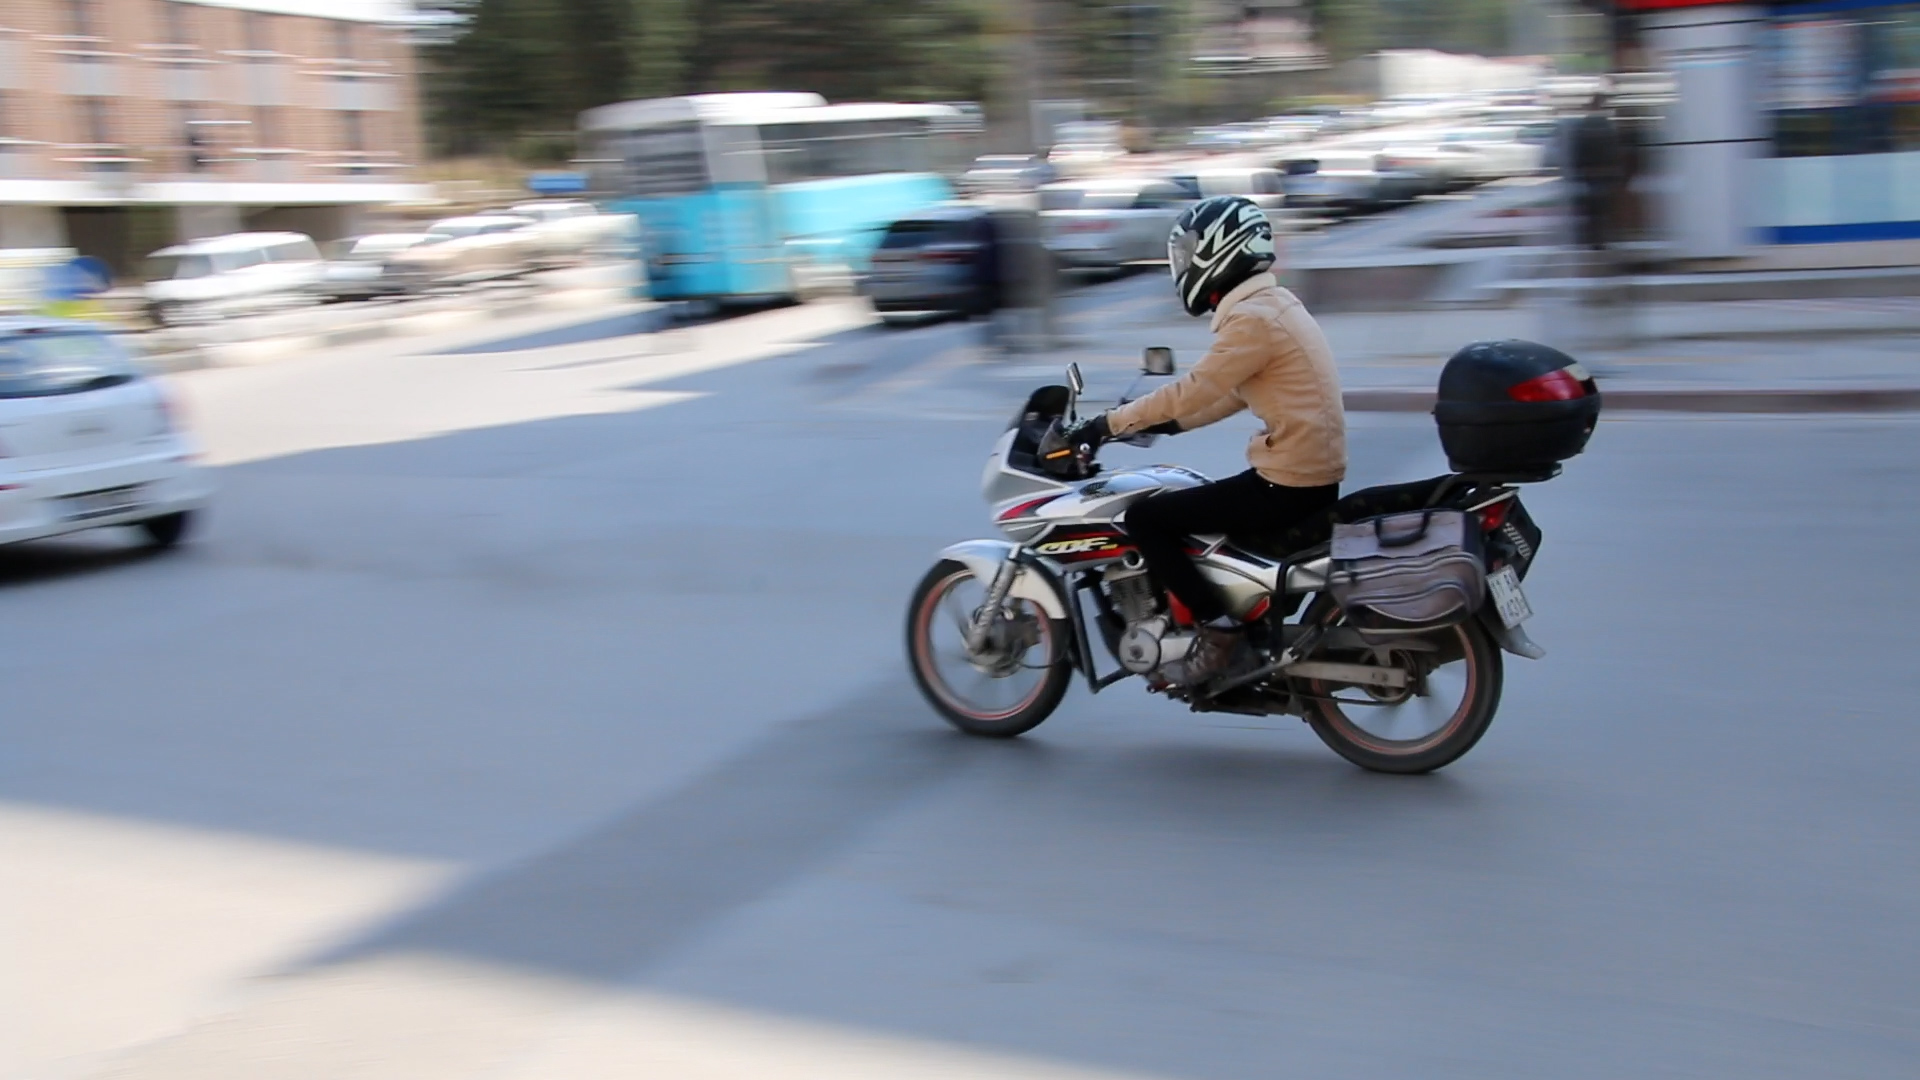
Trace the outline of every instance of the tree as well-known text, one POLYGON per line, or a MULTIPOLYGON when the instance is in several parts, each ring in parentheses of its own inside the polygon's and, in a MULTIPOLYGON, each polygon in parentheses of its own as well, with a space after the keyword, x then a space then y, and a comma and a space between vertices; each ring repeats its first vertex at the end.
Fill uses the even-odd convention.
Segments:
POLYGON ((583 109, 629 98, 720 90, 811 90, 835 100, 978 100, 985 94, 991 70, 983 27, 984 0, 445 0, 465 17, 464 30, 449 43, 428 47, 430 119, 438 149, 455 153, 509 149, 530 134, 572 131, 583 109))

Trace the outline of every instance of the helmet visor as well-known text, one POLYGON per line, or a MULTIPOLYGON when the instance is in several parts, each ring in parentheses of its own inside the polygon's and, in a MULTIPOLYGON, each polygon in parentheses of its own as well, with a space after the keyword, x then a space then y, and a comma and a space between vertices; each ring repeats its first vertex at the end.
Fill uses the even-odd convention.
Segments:
POLYGON ((1192 264, 1198 238, 1197 234, 1190 230, 1176 228, 1169 237, 1168 246, 1168 255, 1171 273, 1177 278, 1186 273, 1192 264))

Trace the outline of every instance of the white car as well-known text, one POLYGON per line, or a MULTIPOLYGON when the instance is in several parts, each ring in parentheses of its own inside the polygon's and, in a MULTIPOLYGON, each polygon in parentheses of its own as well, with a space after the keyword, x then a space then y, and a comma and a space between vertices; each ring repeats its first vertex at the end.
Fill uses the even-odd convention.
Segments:
POLYGON ((603 213, 590 202, 584 200, 552 199, 515 204, 505 213, 529 219, 532 223, 527 228, 533 240, 535 260, 547 266, 579 261, 615 250, 625 236, 629 215, 603 213))
POLYGON ((157 326, 222 317, 281 304, 311 300, 326 266, 315 243, 302 233, 242 233, 202 239, 162 249, 149 256, 145 272, 147 311, 157 326))
POLYGON ((1073 142, 1056 145, 1048 153, 1047 162, 1060 176, 1083 178, 1099 175, 1127 158, 1127 151, 1116 142, 1073 142))
POLYGON ((365 299, 405 292, 405 286, 389 273, 388 266, 394 255, 429 239, 426 233, 394 233, 360 236, 333 242, 320 284, 315 288, 319 295, 328 300, 365 299))
POLYGON ((1197 190, 1173 180, 1133 178, 1055 184, 1040 188, 1040 214, 1045 245, 1062 265, 1084 268, 1115 268, 1131 262, 1165 260, 1171 226, 1185 208, 1200 197, 1197 190))
POLYGON ((164 390, 140 373, 120 343, 89 324, 34 317, 0 318, 0 544, 37 539, 106 526, 138 526, 157 547, 177 544, 213 494, 208 473, 194 463, 196 449, 181 430, 164 390))
POLYGON ((1553 133, 1550 125, 1537 125, 1532 127, 1494 126, 1450 130, 1441 137, 1441 145, 1446 148, 1461 151, 1468 155, 1467 176, 1474 180, 1488 180, 1514 176, 1532 175, 1541 171, 1545 162, 1545 141, 1553 133))
POLYGON ((1225 195, 1238 195, 1248 198, 1263 210, 1272 211, 1282 208, 1285 196, 1285 178, 1278 170, 1258 167, 1241 167, 1237 168, 1210 168, 1199 172, 1192 179, 1201 196, 1208 198, 1225 195))

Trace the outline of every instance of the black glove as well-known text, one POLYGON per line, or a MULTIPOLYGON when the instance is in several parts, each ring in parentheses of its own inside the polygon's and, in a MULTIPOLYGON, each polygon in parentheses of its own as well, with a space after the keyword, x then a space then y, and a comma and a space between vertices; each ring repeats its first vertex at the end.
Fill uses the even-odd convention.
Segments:
POLYGON ((1106 442, 1113 438, 1108 414, 1104 412, 1094 417, 1081 422, 1063 432, 1066 442, 1082 455, 1090 455, 1106 442))

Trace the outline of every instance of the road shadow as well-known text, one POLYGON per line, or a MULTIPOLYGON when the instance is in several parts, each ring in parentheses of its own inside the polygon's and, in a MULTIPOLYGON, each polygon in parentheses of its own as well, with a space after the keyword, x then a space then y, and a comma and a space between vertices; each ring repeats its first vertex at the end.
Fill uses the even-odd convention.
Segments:
POLYGON ((794 721, 664 798, 644 804, 542 855, 473 882, 363 938, 314 959, 316 965, 348 962, 381 952, 438 952, 610 983, 630 977, 711 923, 803 875, 970 765, 994 756, 1026 756, 1045 751, 985 744, 929 726, 924 706, 910 688, 895 683, 868 691, 820 713, 794 721))
POLYGON ((180 556, 180 551, 154 548, 133 527, 110 527, 62 537, 0 546, 0 589, 24 587, 151 563, 160 559, 180 556))

